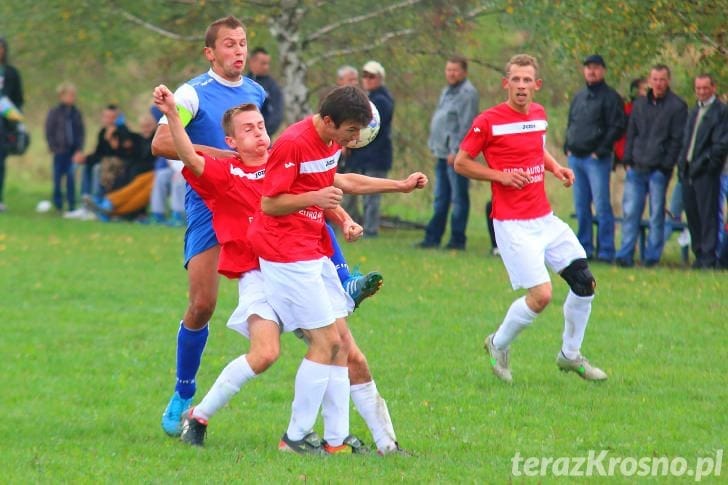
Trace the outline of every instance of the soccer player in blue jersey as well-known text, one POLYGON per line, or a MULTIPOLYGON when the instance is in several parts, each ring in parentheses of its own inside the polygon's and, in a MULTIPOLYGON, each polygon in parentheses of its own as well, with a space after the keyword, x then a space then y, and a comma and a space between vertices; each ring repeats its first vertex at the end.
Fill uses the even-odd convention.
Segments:
MULTIPOLYGON (((180 116, 187 132, 196 149, 214 157, 223 158, 234 155, 227 146, 221 122, 224 112, 232 106, 248 103, 261 107, 265 99, 265 90, 252 80, 243 76, 247 55, 247 36, 243 24, 235 17, 229 16, 210 23, 206 31, 204 54, 210 64, 210 70, 180 86, 174 94, 180 116)), ((200 197, 191 187, 187 186, 185 201, 187 224, 184 243, 184 260, 188 275, 189 304, 180 324, 177 340, 177 364, 175 391, 162 416, 162 426, 167 435, 178 436, 181 430, 180 418, 183 411, 190 407, 196 388, 196 377, 208 336, 208 325, 216 306, 219 280, 217 265, 220 248, 213 229, 211 213, 200 197)), ((332 257, 342 280, 346 280, 345 287, 356 304, 377 290, 381 284, 381 275, 372 272, 363 277, 353 274, 354 279, 349 278, 348 269, 339 249, 338 258, 332 257)), ((155 155, 171 159, 178 158, 166 118, 163 116, 152 143, 152 149, 155 155)))

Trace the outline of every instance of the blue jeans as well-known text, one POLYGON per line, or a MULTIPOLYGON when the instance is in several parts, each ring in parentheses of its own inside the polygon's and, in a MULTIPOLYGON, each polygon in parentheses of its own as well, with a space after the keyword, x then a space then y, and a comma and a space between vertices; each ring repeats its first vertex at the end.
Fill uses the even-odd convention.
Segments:
POLYGON ((573 186, 574 205, 578 226, 577 237, 584 248, 588 257, 592 256, 594 252, 592 202, 596 213, 595 216, 598 223, 597 230, 597 258, 610 261, 614 259, 615 253, 614 228, 614 216, 610 200, 609 186, 612 164, 611 156, 596 159, 590 156, 580 157, 573 155, 568 155, 568 166, 575 172, 575 182, 573 186))
POLYGON ((470 202, 469 197, 469 179, 456 173, 453 167, 447 164, 447 160, 439 157, 436 162, 435 173, 434 213, 426 228, 425 243, 439 245, 445 231, 449 209, 452 203, 451 226, 451 237, 448 245, 460 247, 465 247, 466 241, 466 228, 468 219, 470 202))
POLYGON ((644 210, 647 196, 649 199, 649 231, 643 254, 641 254, 642 261, 652 264, 657 263, 661 256, 664 245, 665 210, 666 198, 666 192, 670 177, 659 170, 645 171, 638 171, 632 168, 628 168, 626 176, 623 203, 622 244, 616 255, 617 259, 632 265, 634 261, 635 248, 640 232, 641 217, 644 210))
POLYGON ((63 194, 62 185, 65 176, 66 193, 66 197, 68 204, 68 211, 74 211, 76 203, 75 182, 75 168, 72 159, 73 153, 64 153, 62 154, 54 154, 53 159, 53 202, 56 209, 62 210, 63 206, 63 194))

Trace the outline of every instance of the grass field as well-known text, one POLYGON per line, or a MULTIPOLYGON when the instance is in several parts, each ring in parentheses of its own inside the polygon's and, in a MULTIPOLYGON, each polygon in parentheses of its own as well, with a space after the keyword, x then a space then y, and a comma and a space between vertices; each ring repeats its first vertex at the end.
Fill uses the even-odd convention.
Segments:
MULTIPOLYGON (((526 457, 583 457, 606 450, 609 457, 684 457, 692 468, 698 457, 716 456, 728 441, 726 334, 728 329, 728 273, 694 272, 679 268, 676 244, 671 241, 664 268, 625 270, 598 264, 592 269, 600 283, 583 352, 611 376, 607 382, 595 385, 558 372, 554 363, 562 328, 561 306, 567 286, 556 277, 554 302, 512 347, 513 386, 502 385, 491 374, 482 347, 483 338, 497 326, 514 297, 499 258, 490 257, 479 210, 473 214, 468 252, 414 251, 410 246, 422 236, 419 231, 386 231, 381 238, 345 247, 350 263, 384 272, 386 285, 354 314, 349 322, 372 367, 380 391, 387 400, 401 444, 416 455, 412 457, 333 457, 318 459, 279 454, 275 445, 288 423, 293 377, 305 347, 289 334, 283 337, 281 360, 267 373, 249 384, 211 421, 205 450, 193 449, 163 435, 158 422, 173 385, 175 335, 186 300, 185 274, 180 266, 182 229, 70 221, 32 210, 47 188, 23 187, 14 180, 8 190, 12 210, 0 217, 0 295, 3 418, 0 426, 2 483, 168 483, 301 482, 354 483, 370 482, 489 483, 564 481, 551 471, 534 478, 511 475, 514 454, 526 457)), ((224 364, 245 351, 248 342, 223 326, 236 302, 236 285, 224 281, 199 379, 199 395, 207 390, 224 364)), ((624 483, 636 480, 617 473, 614 477, 566 478, 570 481, 624 483)), ((362 419, 352 410, 351 431, 371 443, 362 419)), ((723 475, 706 477, 702 483, 726 481, 723 475)), ((667 476, 656 479, 672 483, 679 478, 667 476)))

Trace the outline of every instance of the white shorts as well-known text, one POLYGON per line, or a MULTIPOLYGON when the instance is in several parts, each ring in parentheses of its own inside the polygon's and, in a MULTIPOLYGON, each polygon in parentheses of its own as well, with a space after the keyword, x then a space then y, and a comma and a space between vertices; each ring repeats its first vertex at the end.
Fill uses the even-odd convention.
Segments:
POLYGON ((527 289, 551 281, 546 265, 556 272, 560 272, 576 259, 586 258, 586 254, 571 228, 553 213, 539 218, 526 220, 493 220, 497 245, 509 276, 513 289, 523 288, 527 289))
POLYGON ((240 333, 247 338, 250 338, 249 326, 248 319, 253 315, 257 315, 261 318, 275 322, 282 329, 280 319, 272 307, 268 302, 265 295, 262 273, 258 270, 253 270, 246 273, 238 281, 239 297, 238 305, 230 317, 227 323, 227 327, 240 333))
POLYGON ((330 325, 338 318, 342 318, 348 316, 346 295, 342 287, 333 263, 326 256, 316 260, 287 263, 270 262, 260 258, 261 270, 263 274, 265 292, 267 300, 280 317, 286 332, 298 328, 307 330, 320 328, 330 325))

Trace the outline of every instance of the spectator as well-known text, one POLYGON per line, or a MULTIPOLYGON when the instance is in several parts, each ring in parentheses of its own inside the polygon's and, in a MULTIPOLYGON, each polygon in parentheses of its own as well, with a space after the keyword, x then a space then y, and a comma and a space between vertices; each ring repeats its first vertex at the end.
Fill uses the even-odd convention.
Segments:
MULTIPOLYGON (((721 187, 719 203, 719 207, 720 225, 722 228, 718 253, 718 267, 722 269, 728 269, 728 220, 723 217, 724 208, 728 208, 728 156, 726 156, 721 177, 721 187)), ((728 216, 728 211, 726 211, 726 215, 728 216)))
MULTIPOLYGON (((626 142, 626 129, 620 138, 615 142, 614 149, 615 160, 613 166, 613 176, 610 188, 610 200, 615 217, 622 217, 622 201, 624 190, 624 183, 626 175, 626 168, 623 162, 626 142)), ((635 78, 630 84, 630 88, 629 99, 624 103, 625 123, 625 127, 628 125, 629 117, 632 111, 634 101, 641 96, 646 96, 648 87, 646 78, 635 78)))
POLYGON ((728 109, 716 96, 715 80, 708 74, 701 74, 694 79, 694 87, 698 105, 690 111, 685 126, 681 152, 678 161, 678 175, 682 183, 682 193, 692 248, 696 258, 692 267, 700 269, 714 268, 716 264, 716 248, 720 226, 718 216, 718 206, 715 201, 719 199, 721 174, 728 149, 728 109))
POLYGON ((151 143, 157 124, 155 119, 148 113, 139 118, 140 133, 130 133, 129 138, 133 143, 123 160, 124 164, 123 174, 115 182, 116 189, 107 193, 103 198, 96 197, 89 200, 96 210, 100 220, 108 220, 107 216, 123 216, 129 218, 133 218, 143 213, 149 203, 154 181, 154 174, 153 170, 155 158, 151 151, 151 143), (122 185, 121 180, 127 181, 122 185))
POLYGON ((687 104, 670 90, 670 70, 665 64, 657 64, 650 70, 648 96, 635 100, 629 121, 624 159, 627 170, 623 203, 624 212, 621 246, 615 257, 617 264, 624 267, 634 266, 634 251, 640 230, 641 218, 645 205, 645 200, 649 195, 650 207, 649 232, 642 259, 646 267, 654 266, 659 262, 664 245, 665 205, 667 187, 681 148, 683 128, 687 114, 687 104))
MULTIPOLYGON (((24 101, 21 77, 18 70, 13 66, 8 63, 8 46, 7 42, 4 38, 0 37, 0 97, 7 96, 17 109, 22 111, 24 101)), ((10 121, 4 118, 0 118, 0 213, 5 211, 6 207, 4 203, 4 185, 6 166, 6 160, 8 153, 5 143, 6 133, 12 129, 15 122, 10 121)))
POLYGON ((588 258, 596 257, 598 260, 611 263, 615 254, 614 231, 614 217, 610 201, 609 186, 613 155, 613 145, 625 129, 623 103, 618 93, 604 81, 606 65, 601 55, 595 54, 587 57, 583 63, 583 75, 587 85, 575 95, 569 109, 565 146, 569 167, 574 171, 575 179, 573 195, 578 225, 577 236, 585 250, 588 258), (592 202, 595 209, 597 223, 597 244, 594 248, 592 202))
POLYGON ((358 72, 356 68, 349 65, 345 65, 340 67, 337 71, 337 80, 336 82, 337 86, 343 86, 347 85, 352 86, 358 86, 359 84, 358 72))
POLYGON ((69 213, 75 210, 76 198, 74 162, 80 161, 83 157, 83 148, 85 140, 85 129, 82 114, 75 105, 77 92, 73 84, 66 82, 59 85, 57 89, 59 104, 49 110, 45 124, 45 135, 49 149, 53 156, 53 203, 58 212, 63 210, 63 197, 62 184, 65 176, 67 206, 69 213))
POLYGON ((479 96, 477 91, 467 78, 467 60, 460 56, 452 56, 446 61, 445 76, 448 85, 443 89, 436 109, 432 117, 428 145, 436 159, 435 176, 434 213, 426 228, 424 240, 416 244, 417 248, 432 248, 439 247, 445 230, 449 210, 452 203, 451 228, 451 236, 446 248, 464 250, 466 245, 466 229, 469 212, 469 179, 455 172, 453 165, 460 143, 470 126, 479 109, 479 96))
MULTIPOLYGON (((362 84, 364 89, 368 94, 368 98, 376 107, 380 116, 380 129, 374 140, 364 147, 350 150, 347 160, 347 171, 378 178, 386 178, 392 165, 393 153, 391 135, 391 127, 394 111, 394 99, 384 84, 386 73, 382 65, 375 61, 369 61, 363 66, 362 77, 362 84)), ((363 224, 365 237, 377 237, 379 233, 381 194, 363 195, 363 224)), ((356 207, 358 197, 353 196, 352 202, 356 207)), ((354 212, 359 213, 358 208, 354 212)))
POLYGON ((272 136, 278 129, 283 121, 284 113, 284 97, 277 83, 270 75, 270 69, 271 57, 267 51, 262 47, 256 47, 251 53, 248 59, 248 64, 249 70, 247 77, 259 83, 265 90, 266 94, 266 98, 261 111, 263 115, 267 131, 272 136))

